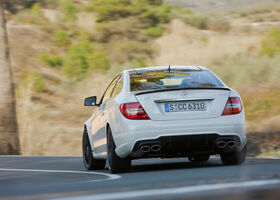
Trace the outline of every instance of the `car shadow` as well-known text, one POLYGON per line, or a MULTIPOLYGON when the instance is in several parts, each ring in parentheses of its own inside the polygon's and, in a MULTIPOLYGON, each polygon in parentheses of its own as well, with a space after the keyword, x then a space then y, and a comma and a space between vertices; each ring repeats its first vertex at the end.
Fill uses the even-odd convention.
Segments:
POLYGON ((186 161, 172 162, 167 162, 161 163, 163 162, 157 163, 156 164, 156 160, 154 163, 145 163, 143 160, 143 163, 139 162, 138 164, 136 161, 135 165, 133 162, 129 172, 141 172, 154 171, 169 170, 173 170, 193 168, 197 168, 214 167, 224 166, 219 159, 215 158, 211 159, 207 162, 197 163, 189 162, 186 158, 186 161))

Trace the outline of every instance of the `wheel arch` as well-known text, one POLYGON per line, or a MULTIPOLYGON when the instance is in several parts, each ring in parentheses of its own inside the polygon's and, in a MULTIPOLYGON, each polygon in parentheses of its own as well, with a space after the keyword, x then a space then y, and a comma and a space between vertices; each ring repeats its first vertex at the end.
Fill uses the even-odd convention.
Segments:
POLYGON ((84 131, 88 132, 87 133, 90 144, 92 150, 92 152, 94 148, 93 143, 93 138, 91 132, 91 123, 90 119, 86 121, 84 125, 84 131))
MULTIPOLYGON (((109 128, 111 129, 111 127, 108 121, 106 124, 106 138, 108 136, 108 132, 109 128)), ((111 131, 112 131, 113 130, 111 130, 111 131)))

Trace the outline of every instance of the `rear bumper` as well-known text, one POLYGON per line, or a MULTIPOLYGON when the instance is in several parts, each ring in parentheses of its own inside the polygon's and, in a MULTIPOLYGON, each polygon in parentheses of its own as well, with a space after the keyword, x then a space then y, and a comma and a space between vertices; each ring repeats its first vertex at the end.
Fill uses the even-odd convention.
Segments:
MULTIPOLYGON (((122 116, 118 117, 118 122, 110 124, 111 126, 113 136, 116 146, 115 150, 118 156, 122 158, 133 155, 137 142, 151 140, 155 140, 161 142, 162 138, 171 137, 176 138, 173 146, 178 146, 175 144, 179 144, 181 140, 185 141, 183 146, 187 146, 188 142, 188 136, 196 136, 206 138, 210 135, 237 137, 240 142, 240 146, 243 147, 246 145, 246 138, 244 121, 243 112, 237 115, 223 116, 216 118, 203 119, 195 120, 184 120, 164 121, 142 120, 128 120, 122 116), (179 137, 182 135, 183 139, 179 137), (179 138, 177 142, 175 141, 179 138)), ((192 142, 192 138, 189 141, 193 144, 186 149, 192 148, 191 149, 195 150, 195 146, 200 145, 207 142, 207 139, 198 139, 199 142, 192 142)), ((212 151, 215 153, 217 151, 212 151)))
POLYGON ((216 154, 224 152, 240 151, 243 147, 241 144, 240 137, 232 135, 230 136, 220 136, 217 134, 202 134, 200 135, 195 135, 173 136, 166 136, 151 140, 145 140, 139 141, 135 143, 132 153, 129 155, 133 158, 163 157, 161 158, 176 157, 189 156, 195 154, 216 154))

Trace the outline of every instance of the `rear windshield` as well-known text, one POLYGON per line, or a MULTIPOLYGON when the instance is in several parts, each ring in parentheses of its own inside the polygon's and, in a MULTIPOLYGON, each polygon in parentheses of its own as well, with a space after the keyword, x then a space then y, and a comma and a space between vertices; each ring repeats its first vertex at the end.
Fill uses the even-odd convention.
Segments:
POLYGON ((167 70, 145 71, 130 71, 130 91, 139 91, 156 89, 187 88, 196 88, 221 87, 225 86, 210 72, 201 70, 177 69, 173 69, 169 71, 167 70))

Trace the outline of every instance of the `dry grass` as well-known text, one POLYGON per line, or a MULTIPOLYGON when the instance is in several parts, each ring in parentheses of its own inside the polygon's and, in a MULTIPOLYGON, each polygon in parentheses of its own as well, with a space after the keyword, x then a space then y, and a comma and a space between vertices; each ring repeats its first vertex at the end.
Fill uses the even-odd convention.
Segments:
POLYGON ((20 130, 22 149, 23 154, 28 155, 81 155, 81 138, 83 130, 83 124, 92 113, 92 109, 83 107, 83 99, 88 96, 95 95, 101 96, 104 87, 109 81, 107 76, 103 74, 97 74, 94 79, 88 79, 78 84, 72 84, 70 83, 57 86, 55 91, 39 94, 33 92, 30 87, 19 88, 18 101, 19 124, 20 130))
POLYGON ((168 32, 164 34, 164 36, 156 40, 158 45, 159 53, 155 60, 156 65, 168 65, 166 64, 177 65, 179 64, 184 65, 201 65, 210 66, 211 61, 227 55, 234 55, 238 53, 245 53, 249 51, 253 51, 258 48, 259 43, 261 38, 258 36, 238 33, 234 33, 230 32, 226 34, 209 31, 198 30, 187 25, 179 19, 174 19, 171 23, 167 28, 168 32), (203 42, 203 38, 206 38, 207 42, 203 42))

